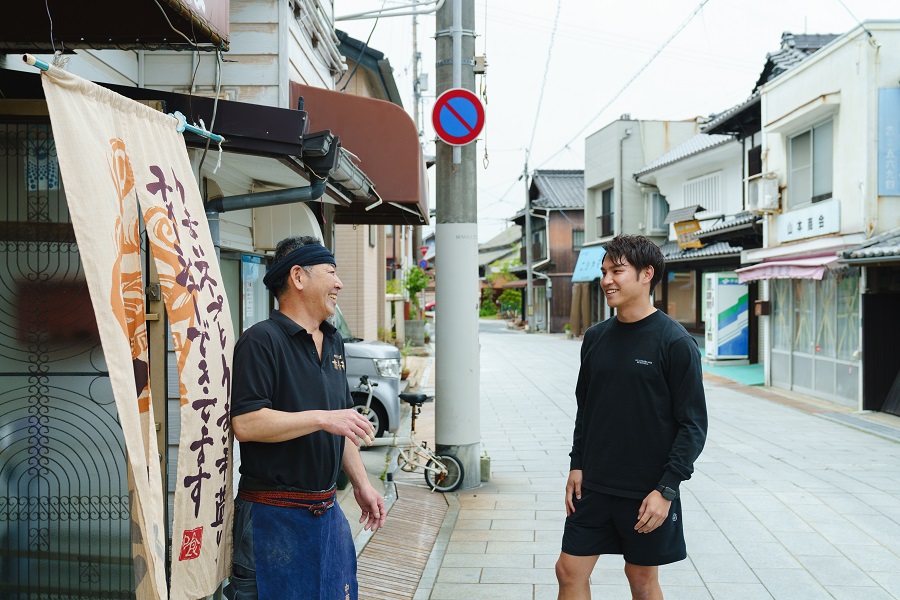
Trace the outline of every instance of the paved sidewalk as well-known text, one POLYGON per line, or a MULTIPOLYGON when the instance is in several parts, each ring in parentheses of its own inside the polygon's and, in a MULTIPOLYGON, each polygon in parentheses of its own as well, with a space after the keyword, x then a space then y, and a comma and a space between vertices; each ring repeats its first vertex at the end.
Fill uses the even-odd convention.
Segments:
MULTIPOLYGON (((689 559, 660 569, 666 599, 900 599, 900 443, 830 419, 819 404, 806 411, 802 397, 750 394, 750 389, 710 376, 706 382, 711 423, 709 438, 693 479, 682 486, 689 559)), ((563 495, 575 409, 574 385, 579 363, 580 342, 558 336, 506 331, 502 322, 481 322, 481 422, 483 447, 492 458, 492 480, 480 488, 448 495, 451 508, 416 597, 437 600, 475 600, 485 598, 554 599, 557 592, 554 570, 564 521, 563 495)), ((609 556, 601 558, 592 576, 593 598, 630 598, 621 557, 609 556)), ((881 419, 878 425, 896 433, 900 419, 881 419)))

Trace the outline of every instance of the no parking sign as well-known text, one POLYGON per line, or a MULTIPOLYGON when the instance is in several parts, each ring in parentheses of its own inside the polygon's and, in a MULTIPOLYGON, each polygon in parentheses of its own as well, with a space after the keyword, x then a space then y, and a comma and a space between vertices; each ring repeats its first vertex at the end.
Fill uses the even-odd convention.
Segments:
POLYGON ((437 98, 432 113, 432 120, 435 131, 440 139, 449 145, 460 146, 465 145, 476 139, 483 129, 485 121, 485 112, 482 103, 474 93, 466 89, 460 88, 455 88, 446 91, 437 98))

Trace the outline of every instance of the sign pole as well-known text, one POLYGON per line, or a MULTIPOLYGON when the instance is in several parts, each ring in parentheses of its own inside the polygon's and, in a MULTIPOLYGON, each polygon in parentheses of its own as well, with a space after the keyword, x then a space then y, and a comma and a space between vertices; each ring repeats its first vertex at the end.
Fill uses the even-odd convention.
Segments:
MULTIPOLYGON (((450 135, 451 144, 438 140, 436 150, 436 288, 435 335, 436 353, 435 438, 437 451, 455 454, 464 468, 463 489, 480 486, 480 368, 478 334, 478 315, 479 297, 477 256, 476 145, 453 138, 466 138, 477 123, 467 111, 466 99, 461 95, 461 105, 450 104, 457 101, 446 97, 434 121, 443 122, 450 135)), ((436 34, 436 88, 439 95, 451 89, 475 90, 474 64, 475 36, 474 0, 447 0, 437 13, 436 34)))

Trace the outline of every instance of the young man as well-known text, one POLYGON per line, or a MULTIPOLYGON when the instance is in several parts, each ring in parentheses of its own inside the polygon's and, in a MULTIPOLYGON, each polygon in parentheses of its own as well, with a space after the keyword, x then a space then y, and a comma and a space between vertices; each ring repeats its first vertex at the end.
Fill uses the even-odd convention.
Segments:
POLYGON ((333 313, 342 284, 336 273, 334 256, 313 237, 283 239, 276 249, 275 262, 263 282, 278 299, 279 308, 270 318, 249 328, 235 345, 231 421, 235 436, 241 443, 241 480, 235 506, 233 575, 225 596, 238 600, 310 600, 322 598, 357 599, 356 557, 348 523, 335 499, 335 484, 341 466, 349 477, 367 529, 382 527, 386 516, 383 499, 370 484, 357 447, 373 437, 372 425, 352 408, 342 338, 326 320, 333 313))
POLYGON ((679 485, 690 477, 706 439, 707 417, 698 346, 684 327, 653 307, 650 294, 663 275, 664 260, 658 247, 645 237, 619 235, 607 244, 600 284, 608 305, 616 310, 616 316, 586 330, 576 391, 577 408, 565 502, 567 516, 560 557, 556 566, 560 600, 590 599, 589 578, 600 554, 624 554, 625 572, 634 598, 662 600, 657 566, 686 558, 679 485))

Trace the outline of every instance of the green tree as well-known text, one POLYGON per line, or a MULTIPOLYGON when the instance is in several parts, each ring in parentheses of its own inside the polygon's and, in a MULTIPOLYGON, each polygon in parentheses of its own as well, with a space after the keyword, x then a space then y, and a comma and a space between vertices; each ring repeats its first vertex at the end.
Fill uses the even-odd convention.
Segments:
POLYGON ((479 316, 484 317, 495 316, 498 312, 498 308, 493 298, 493 288, 485 288, 482 293, 482 300, 479 312, 479 316))
POLYGON ((404 281, 404 285, 409 295, 411 305, 417 317, 420 317, 420 307, 418 294, 422 292, 427 287, 428 281, 428 277, 424 270, 417 266, 412 266, 407 272, 404 281))

